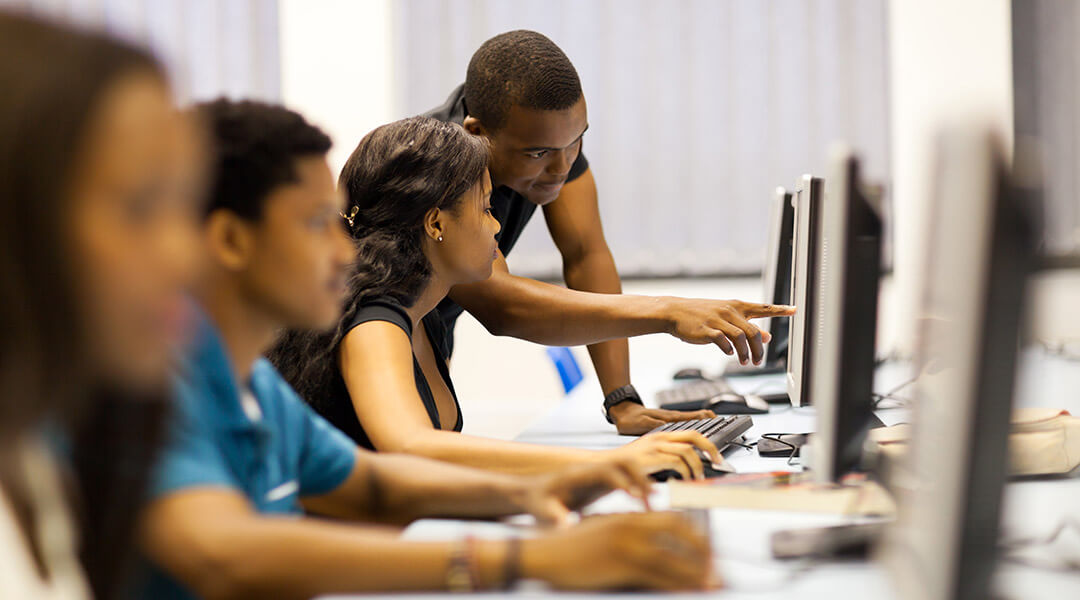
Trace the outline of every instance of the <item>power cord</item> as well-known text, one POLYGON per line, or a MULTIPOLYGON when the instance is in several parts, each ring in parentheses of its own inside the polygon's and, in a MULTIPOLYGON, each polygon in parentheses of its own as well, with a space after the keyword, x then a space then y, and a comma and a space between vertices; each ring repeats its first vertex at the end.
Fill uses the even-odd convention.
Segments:
POLYGON ((880 408, 882 403, 891 400, 897 402, 896 406, 890 408, 896 408, 903 407, 912 402, 910 398, 895 395, 902 390, 917 382, 923 373, 920 372, 911 378, 883 393, 874 393, 870 395, 873 401, 873 407, 875 410, 880 408))
POLYGON ((1037 345, 1044 349, 1049 355, 1058 357, 1070 362, 1080 362, 1080 349, 1076 349, 1076 345, 1080 345, 1080 340, 1062 340, 1054 342, 1043 340, 1038 340, 1037 345))
POLYGON ((1000 542, 999 547, 1003 552, 1000 557, 1002 561, 1038 569, 1076 574, 1080 574, 1080 557, 1058 557, 1060 562, 1035 560, 1018 555, 1018 551, 1052 545, 1060 538, 1065 531, 1072 530, 1080 534, 1080 522, 1067 517, 1056 526, 1050 534, 1041 538, 1020 539, 1000 542))

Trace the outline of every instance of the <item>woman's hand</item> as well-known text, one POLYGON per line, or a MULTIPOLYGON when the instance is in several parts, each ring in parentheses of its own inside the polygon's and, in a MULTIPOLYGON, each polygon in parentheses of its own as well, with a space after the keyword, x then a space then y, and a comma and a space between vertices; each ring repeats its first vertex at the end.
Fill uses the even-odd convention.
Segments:
POLYGON ((716 447, 697 431, 674 431, 649 434, 624 446, 606 452, 621 459, 629 459, 649 473, 670 469, 679 472, 683 479, 700 478, 704 477, 703 466, 699 451, 710 458, 713 462, 720 463, 722 459, 716 447))
POLYGON ((591 516, 575 526, 554 531, 540 537, 522 541, 521 573, 526 578, 546 581, 555 588, 588 590, 619 589, 699 590, 718 587, 713 574, 711 553, 707 534, 695 530, 685 518, 672 512, 591 516))
POLYGON ((571 511, 578 511, 600 497, 615 490, 622 490, 639 499, 648 507, 648 497, 652 487, 652 482, 646 472, 638 462, 630 458, 615 457, 602 462, 578 465, 563 469, 555 473, 525 478, 522 484, 519 503, 523 511, 533 515, 543 524, 564 525, 571 511))

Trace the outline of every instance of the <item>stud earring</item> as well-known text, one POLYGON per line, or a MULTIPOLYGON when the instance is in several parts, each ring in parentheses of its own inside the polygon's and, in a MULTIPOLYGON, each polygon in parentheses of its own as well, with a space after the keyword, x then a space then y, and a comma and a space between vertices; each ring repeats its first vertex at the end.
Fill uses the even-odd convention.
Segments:
POLYGON ((442 242, 443 240, 443 236, 439 236, 437 239, 437 242, 442 242))

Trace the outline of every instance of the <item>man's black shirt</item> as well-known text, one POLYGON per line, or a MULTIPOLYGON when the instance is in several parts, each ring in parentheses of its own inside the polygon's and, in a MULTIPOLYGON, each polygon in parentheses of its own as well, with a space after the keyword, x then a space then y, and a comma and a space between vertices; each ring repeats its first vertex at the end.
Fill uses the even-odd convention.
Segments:
MULTIPOLYGON (((497 237, 499 248, 504 256, 508 256, 536 209, 536 205, 524 196, 505 186, 500 186, 492 191, 491 202, 495 216, 500 223, 501 230, 497 237)), ((465 118, 464 83, 455 89, 444 104, 427 112, 422 115, 446 122, 462 125, 465 118)), ((436 308, 444 324, 449 351, 453 352, 453 342, 454 324, 464 309, 447 297, 436 308)), ((579 153, 568 174, 567 182, 575 180, 588 169, 588 162, 583 153, 579 153)))

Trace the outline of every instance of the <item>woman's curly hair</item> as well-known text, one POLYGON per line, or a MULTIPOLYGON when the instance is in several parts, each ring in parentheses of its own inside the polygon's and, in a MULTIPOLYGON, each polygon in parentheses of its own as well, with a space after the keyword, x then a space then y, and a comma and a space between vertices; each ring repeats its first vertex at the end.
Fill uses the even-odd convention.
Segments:
POLYGON ((327 332, 285 331, 269 354, 271 361, 305 401, 319 409, 323 398, 337 397, 343 386, 337 361, 337 350, 346 328, 366 298, 391 297, 406 307, 412 306, 431 275, 431 265, 422 248, 424 216, 433 208, 456 212, 465 193, 480 182, 488 166, 490 151, 486 140, 468 133, 461 126, 423 117, 413 117, 381 126, 364 137, 350 156, 339 177, 339 187, 347 196, 346 225, 356 245, 356 259, 351 271, 344 312, 336 327, 327 332))

